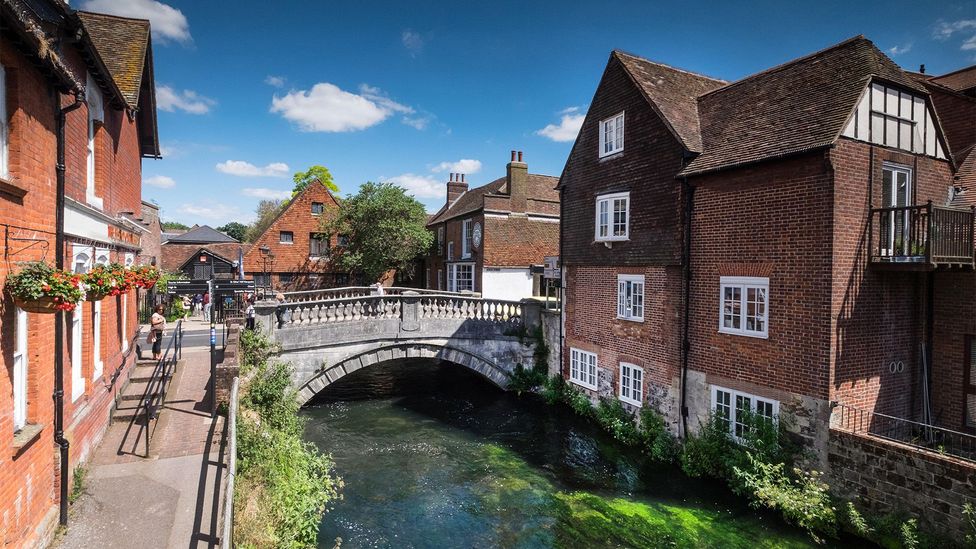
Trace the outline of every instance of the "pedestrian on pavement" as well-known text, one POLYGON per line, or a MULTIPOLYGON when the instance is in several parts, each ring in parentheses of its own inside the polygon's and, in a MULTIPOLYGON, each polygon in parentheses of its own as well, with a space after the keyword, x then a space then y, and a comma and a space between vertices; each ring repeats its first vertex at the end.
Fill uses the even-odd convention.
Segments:
POLYGON ((203 297, 200 293, 195 295, 193 303, 193 313, 195 317, 198 313, 202 313, 203 297))
POLYGON ((160 304, 156 306, 155 311, 151 316, 151 322, 149 336, 149 342, 152 345, 153 359, 158 361, 161 357, 161 344, 165 329, 166 321, 164 314, 164 306, 160 304))
POLYGON ((210 322, 211 316, 211 310, 212 308, 210 298, 210 292, 203 294, 203 305, 204 315, 205 321, 210 322))
POLYGON ((253 297, 250 297, 247 302, 247 306, 245 310, 246 322, 246 329, 250 330, 254 330, 255 326, 255 312, 254 303, 255 301, 253 297))
POLYGON ((182 301, 184 313, 184 318, 189 318, 191 312, 192 302, 189 296, 186 295, 182 296, 182 301))

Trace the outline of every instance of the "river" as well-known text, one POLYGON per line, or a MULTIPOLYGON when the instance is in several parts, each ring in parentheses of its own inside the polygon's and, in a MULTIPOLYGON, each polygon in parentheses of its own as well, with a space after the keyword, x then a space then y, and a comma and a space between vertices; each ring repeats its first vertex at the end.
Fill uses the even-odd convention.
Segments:
POLYGON ((550 406, 537 397, 504 393, 462 367, 418 361, 362 369, 332 385, 303 414, 309 419, 305 437, 333 456, 338 474, 344 479, 343 498, 326 514, 320 528, 319 547, 332 548, 339 537, 343 548, 376 547, 402 548, 643 547, 814 547, 804 534, 783 524, 775 515, 751 510, 716 481, 688 478, 676 467, 649 463, 637 453, 622 447, 596 427, 561 406, 550 406))

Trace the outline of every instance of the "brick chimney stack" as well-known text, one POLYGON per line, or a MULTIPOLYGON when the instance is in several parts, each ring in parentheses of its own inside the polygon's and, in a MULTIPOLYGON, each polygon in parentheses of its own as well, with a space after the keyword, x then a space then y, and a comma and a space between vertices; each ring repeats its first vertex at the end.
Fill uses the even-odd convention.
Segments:
POLYGON ((528 174, 527 165, 523 160, 523 152, 513 150, 511 153, 511 160, 507 167, 507 181, 510 197, 510 206, 512 212, 525 213, 527 208, 528 180, 528 174))
POLYGON ((455 173, 450 173, 450 178, 447 184, 447 205, 449 206, 459 197, 468 190, 468 185, 465 181, 465 174, 455 173))

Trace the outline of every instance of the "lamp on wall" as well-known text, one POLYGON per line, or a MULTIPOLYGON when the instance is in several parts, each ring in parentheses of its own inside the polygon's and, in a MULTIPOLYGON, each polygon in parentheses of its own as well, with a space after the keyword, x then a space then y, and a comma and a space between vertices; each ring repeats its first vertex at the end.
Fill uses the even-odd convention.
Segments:
POLYGON ((274 257, 269 246, 266 245, 259 247, 262 258, 264 277, 269 287, 271 286, 270 275, 268 271, 268 265, 270 261, 273 265, 274 257))

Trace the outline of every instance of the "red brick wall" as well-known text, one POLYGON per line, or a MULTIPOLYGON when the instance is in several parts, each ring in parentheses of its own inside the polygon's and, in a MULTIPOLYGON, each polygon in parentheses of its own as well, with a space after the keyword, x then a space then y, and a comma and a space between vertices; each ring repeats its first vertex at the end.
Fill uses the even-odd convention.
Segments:
POLYGON ((462 261, 463 232, 463 221, 471 219, 472 229, 475 223, 481 223, 483 230, 482 244, 479 250, 472 249, 472 254, 470 259, 463 260, 465 262, 474 262, 474 292, 482 292, 482 274, 489 252, 487 247, 489 239, 486 218, 480 210, 469 215, 457 217, 431 227, 434 234, 434 241, 432 252, 425 260, 425 268, 430 270, 430 277, 427 288, 436 289, 437 285, 437 270, 441 269, 443 273, 443 290, 448 290, 448 273, 446 265, 449 261, 454 262, 462 261), (442 255, 437 255, 437 227, 445 227, 445 234, 442 249, 442 255), (453 242, 454 254, 452 258, 447 258, 448 242, 453 242))
POLYGON ((828 394, 829 342, 831 193, 830 178, 823 153, 704 176, 691 181, 695 188, 692 228, 691 337, 690 369, 712 375, 739 380, 767 387, 826 399, 828 394), (769 278, 768 339, 719 333, 720 276, 764 276, 769 278))
POLYGON ((485 265, 499 267, 525 267, 543 264, 545 256, 558 256, 559 246, 559 223, 551 220, 543 220, 521 216, 513 216, 506 218, 490 216, 484 219, 482 250, 485 265))
MULTIPOLYGON (((333 214, 338 208, 338 203, 322 184, 312 184, 302 193, 291 201, 286 209, 251 246, 244 255, 244 263, 245 273, 250 276, 264 274, 265 264, 262 260, 261 247, 267 246, 274 256, 274 261, 266 263, 268 271, 275 273, 291 273, 298 275, 309 273, 332 273, 336 271, 328 261, 309 261, 310 234, 322 231, 321 225, 323 218, 333 214), (325 215, 313 215, 311 211, 311 202, 322 202, 325 206, 325 215), (281 244, 280 239, 280 231, 290 231, 294 234, 293 244, 281 244)), ((331 235, 330 247, 334 247, 337 243, 336 235, 331 235)), ((280 286, 277 276, 273 276, 272 285, 280 286)), ((332 280, 326 277, 326 285, 330 285, 332 280)))

